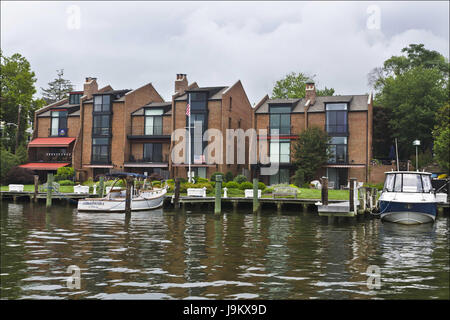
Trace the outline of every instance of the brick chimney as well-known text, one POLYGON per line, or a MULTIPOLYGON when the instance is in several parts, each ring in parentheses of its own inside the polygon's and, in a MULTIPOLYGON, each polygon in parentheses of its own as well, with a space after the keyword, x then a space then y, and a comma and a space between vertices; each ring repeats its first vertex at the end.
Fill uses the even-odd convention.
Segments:
POLYGON ((188 82, 186 74, 177 74, 177 77, 175 83, 175 93, 179 93, 180 94, 184 93, 188 86, 188 82))
POLYGON ((98 89, 97 78, 90 77, 86 77, 86 80, 84 84, 84 90, 83 94, 87 96, 87 99, 93 98, 92 97, 93 94, 98 92, 98 89))
POLYGON ((314 81, 310 80, 306 82, 306 90, 305 97, 306 101, 310 100, 310 105, 312 105, 315 103, 316 97, 316 92, 315 85, 314 81))

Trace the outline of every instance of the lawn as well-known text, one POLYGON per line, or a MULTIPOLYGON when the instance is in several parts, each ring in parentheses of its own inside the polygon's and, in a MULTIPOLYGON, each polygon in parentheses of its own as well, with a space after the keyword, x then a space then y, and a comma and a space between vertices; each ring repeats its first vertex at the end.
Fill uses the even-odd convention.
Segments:
MULTIPOLYGON (((60 192, 63 193, 73 193, 73 186, 60 186, 60 192)), ((24 185, 24 191, 27 192, 34 192, 34 185, 24 185)), ((9 191, 9 187, 7 186, 1 186, 1 191, 9 191)))

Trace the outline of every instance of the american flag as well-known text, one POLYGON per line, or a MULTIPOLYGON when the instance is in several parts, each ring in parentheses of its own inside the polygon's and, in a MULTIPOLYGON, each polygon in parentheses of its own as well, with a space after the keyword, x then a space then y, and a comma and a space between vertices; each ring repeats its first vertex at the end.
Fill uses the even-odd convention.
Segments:
POLYGON ((188 103, 186 107, 186 115, 189 116, 190 116, 190 104, 188 103))

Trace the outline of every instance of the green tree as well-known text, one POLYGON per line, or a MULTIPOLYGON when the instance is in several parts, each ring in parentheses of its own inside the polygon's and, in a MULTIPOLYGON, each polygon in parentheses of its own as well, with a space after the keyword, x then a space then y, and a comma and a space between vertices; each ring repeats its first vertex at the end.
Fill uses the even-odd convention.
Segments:
POLYGON ((433 150, 435 154, 435 158, 440 167, 450 175, 450 104, 447 104, 438 110, 437 117, 437 122, 433 135, 434 141, 433 150))
POLYGON ((330 138, 324 130, 318 127, 310 127, 302 132, 294 143, 293 161, 297 168, 296 173, 293 178, 298 186, 301 186, 305 182, 313 180, 319 168, 328 162, 330 155, 330 151, 329 146, 330 138))
POLYGON ((0 101, 1 105, 0 112, 0 120, 3 122, 16 124, 16 126, 10 125, 3 127, 2 136, 6 139, 2 139, 2 145, 7 149, 15 151, 16 134, 19 134, 19 144, 24 143, 25 134, 28 124, 29 116, 33 107, 33 95, 36 91, 34 85, 36 81, 35 74, 31 69, 30 63, 24 57, 17 53, 9 57, 3 55, 3 53, 0 49, 0 101), (21 107, 20 114, 19 133, 17 129, 19 104, 21 107))
MULTIPOLYGON (((302 73, 301 72, 297 74, 293 72, 285 76, 286 77, 282 79, 277 81, 273 89, 272 94, 272 98, 305 98, 305 89, 307 80, 308 82, 312 78, 302 73)), ((326 87, 322 90, 316 90, 316 94, 319 96, 332 96, 335 91, 333 88, 328 88, 326 87)))
POLYGON ((393 134, 388 124, 391 117, 391 109, 385 108, 379 105, 373 105, 373 138, 372 142, 373 150, 373 157, 376 159, 384 158, 388 158, 390 150, 390 148, 394 143, 392 139, 393 134))
POLYGON ((382 125, 374 125, 374 138, 383 137, 386 143, 398 137, 399 156, 404 159, 409 157, 415 153, 415 149, 411 142, 417 139, 421 140, 421 151, 430 150, 433 142, 432 131, 436 122, 436 111, 448 101, 448 78, 449 62, 438 52, 425 49, 423 45, 412 44, 401 50, 405 54, 401 56, 394 56, 385 61, 382 68, 376 69, 369 74, 369 81, 376 91, 375 104, 384 108, 384 119, 388 118, 387 127, 382 125))
POLYGON ((63 68, 60 70, 56 70, 57 74, 57 78, 52 81, 48 83, 48 89, 41 88, 43 97, 46 101, 49 104, 53 103, 68 97, 68 93, 74 90, 74 86, 72 85, 71 81, 63 78, 64 72, 63 68))

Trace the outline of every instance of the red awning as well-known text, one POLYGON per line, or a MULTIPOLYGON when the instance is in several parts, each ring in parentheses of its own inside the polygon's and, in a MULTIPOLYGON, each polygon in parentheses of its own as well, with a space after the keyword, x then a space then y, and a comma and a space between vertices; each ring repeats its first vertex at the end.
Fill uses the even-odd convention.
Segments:
POLYGON ((44 163, 38 162, 40 163, 29 163, 18 166, 24 168, 25 168, 33 170, 57 170, 58 168, 70 165, 70 163, 44 163))
POLYGON ((37 138, 30 142, 28 146, 31 147, 66 147, 76 139, 77 138, 59 137, 52 137, 50 138, 37 138))

